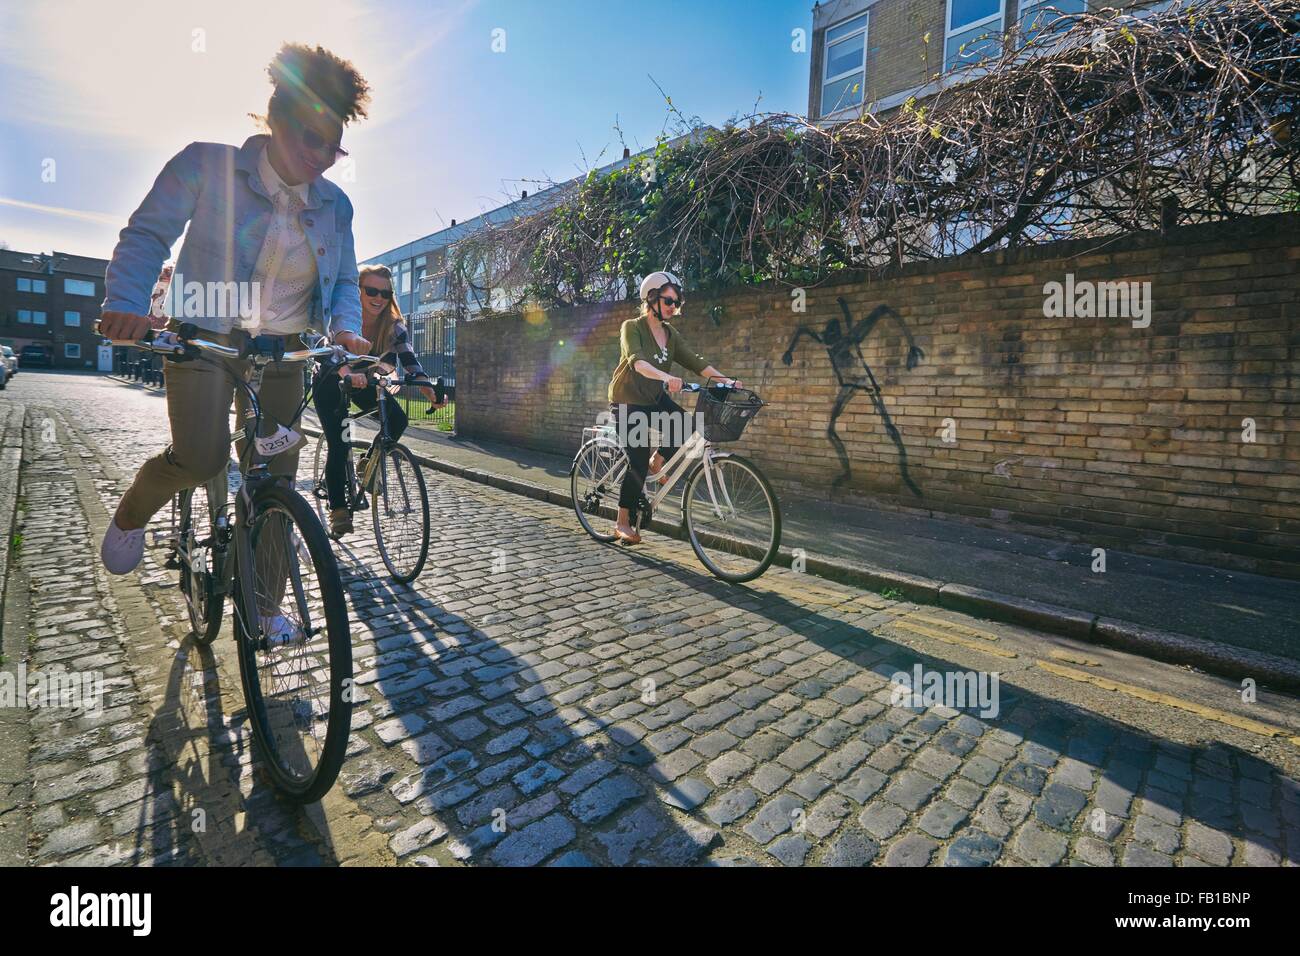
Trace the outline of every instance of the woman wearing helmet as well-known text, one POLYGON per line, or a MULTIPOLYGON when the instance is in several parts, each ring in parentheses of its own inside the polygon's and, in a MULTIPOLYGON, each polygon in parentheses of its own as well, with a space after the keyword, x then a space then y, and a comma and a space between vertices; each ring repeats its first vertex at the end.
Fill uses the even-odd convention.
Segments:
MULTIPOLYGON (((635 427, 638 416, 643 423, 654 413, 688 414, 667 394, 681 392, 682 379, 669 373, 674 361, 697 375, 740 386, 739 382, 728 379, 690 348, 680 334, 667 320, 679 312, 682 302, 681 282, 672 273, 660 271, 649 274, 640 285, 641 310, 638 317, 623 322, 620 335, 621 355, 608 389, 611 414, 621 433, 632 437, 644 431, 635 427)), ((621 486, 615 536, 626 543, 635 544, 642 540, 630 524, 630 510, 640 497, 650 465, 660 482, 667 478, 656 474, 678 448, 677 442, 663 445, 653 452, 647 442, 628 441, 625 445, 630 464, 621 486)))

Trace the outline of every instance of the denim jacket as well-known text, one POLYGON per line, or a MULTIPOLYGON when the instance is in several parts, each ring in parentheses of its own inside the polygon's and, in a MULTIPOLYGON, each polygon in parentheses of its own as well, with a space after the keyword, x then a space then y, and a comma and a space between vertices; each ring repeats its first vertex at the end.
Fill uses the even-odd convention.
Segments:
MULTIPOLYGON (((171 246, 189 223, 189 228, 176 263, 175 274, 186 286, 196 281, 209 289, 208 283, 250 282, 274 209, 257 169, 260 152, 271 137, 255 134, 240 147, 195 141, 167 162, 149 192, 122 231, 105 274, 106 297, 100 309, 148 315, 151 293, 171 246)), ((307 205, 299 217, 317 265, 317 284, 312 300, 310 323, 314 328, 361 333, 361 308, 352 229, 353 207, 342 189, 320 177, 309 184, 307 205)), ((186 311, 186 320, 213 332, 229 332, 238 322, 238 315, 194 315, 186 311)), ((184 293, 173 281, 173 297, 184 293)))

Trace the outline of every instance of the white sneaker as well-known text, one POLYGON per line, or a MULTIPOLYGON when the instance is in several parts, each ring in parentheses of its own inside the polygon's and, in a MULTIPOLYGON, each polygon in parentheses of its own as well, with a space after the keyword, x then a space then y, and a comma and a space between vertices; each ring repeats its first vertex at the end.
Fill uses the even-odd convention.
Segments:
POLYGON ((259 620, 269 648, 292 643, 299 641, 303 635, 301 628, 280 614, 271 615, 259 614, 259 620))
POLYGON ((120 530, 113 518, 105 534, 101 546, 101 560, 107 570, 112 574, 121 575, 128 573, 138 566, 142 558, 144 547, 145 528, 126 531, 120 530))

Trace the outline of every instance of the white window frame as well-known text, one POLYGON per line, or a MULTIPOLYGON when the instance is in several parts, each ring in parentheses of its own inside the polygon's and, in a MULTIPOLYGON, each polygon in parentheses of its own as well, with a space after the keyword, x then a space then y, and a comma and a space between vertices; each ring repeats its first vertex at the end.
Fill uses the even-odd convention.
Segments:
POLYGON ((862 105, 865 100, 866 74, 866 60, 870 21, 870 11, 864 11, 845 18, 837 23, 828 25, 823 33, 822 52, 822 77, 818 93, 820 102, 818 107, 823 109, 825 92, 827 85, 840 81, 858 72, 862 72, 861 97, 856 103, 846 103, 820 115, 832 115, 840 111, 862 105), (832 46, 842 44, 860 33, 863 37, 862 61, 859 67, 842 72, 832 77, 825 74, 830 61, 830 50, 832 46), (863 22, 862 27, 829 42, 826 38, 831 31, 861 17, 863 22))
POLYGON ((81 315, 80 311, 66 310, 64 312, 64 323, 65 327, 72 327, 81 328, 81 315), (69 316, 74 316, 76 321, 69 321, 69 316))
POLYGON ((81 348, 80 343, 69 342, 64 344, 64 359, 81 359, 81 348))
MULTIPOLYGON (((984 19, 967 23, 954 30, 952 26, 952 18, 954 7, 954 0, 946 0, 944 49, 944 73, 954 69, 947 64, 947 50, 949 40, 956 35, 968 32, 975 29, 988 26, 996 22, 1001 23, 1001 30, 990 29, 983 32, 1002 32, 1005 36, 1006 28, 1005 20, 1006 16, 1007 0, 999 0, 999 9, 997 14, 986 17, 984 19)), ((959 65, 967 68, 976 64, 972 62, 959 65)))
MULTIPOLYGON (((1022 28, 1025 21, 1025 13, 1031 8, 1041 11, 1046 8, 1058 7, 1065 0, 1018 0, 1017 9, 1017 49, 1025 47, 1029 41, 1028 35, 1022 28)), ((1082 10, 1070 13, 1061 12, 1057 19, 1077 16, 1088 12, 1088 0, 1082 0, 1082 10)))
POLYGON ((92 297, 96 295, 94 281, 90 280, 71 278, 64 278, 64 295, 77 295, 81 296, 92 297), (69 283, 83 283, 90 286, 90 292, 77 292, 69 288, 69 283))

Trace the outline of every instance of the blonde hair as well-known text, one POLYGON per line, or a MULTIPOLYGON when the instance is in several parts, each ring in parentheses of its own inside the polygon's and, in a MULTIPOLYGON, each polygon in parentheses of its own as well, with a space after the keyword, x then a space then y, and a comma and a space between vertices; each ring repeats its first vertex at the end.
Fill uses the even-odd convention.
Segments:
POLYGON ((359 294, 366 277, 370 275, 380 275, 387 279, 393 294, 377 318, 377 324, 372 342, 372 354, 382 356, 392 349, 396 323, 403 319, 397 300, 395 284, 391 270, 386 266, 379 264, 368 264, 360 267, 358 277, 359 294))

